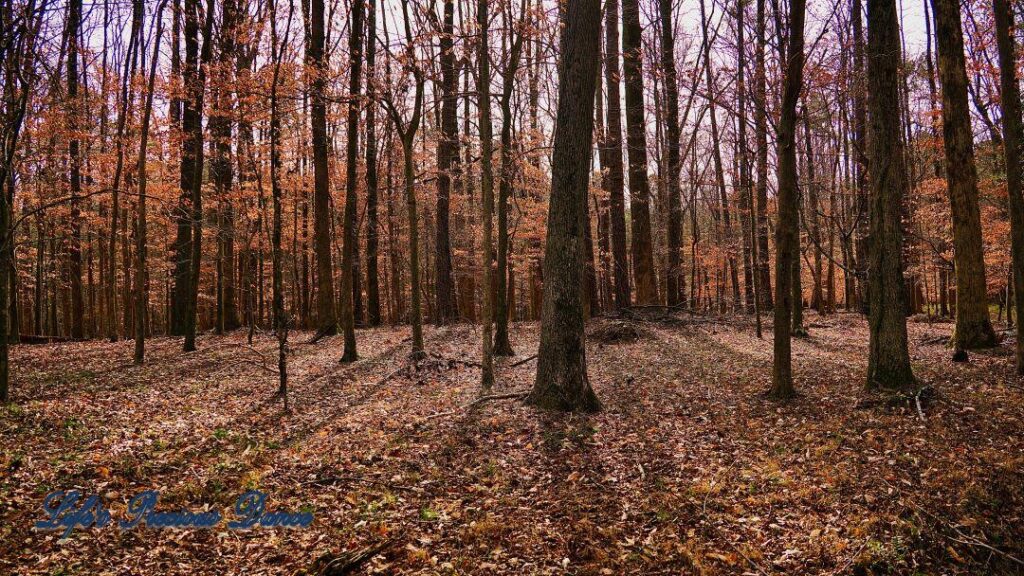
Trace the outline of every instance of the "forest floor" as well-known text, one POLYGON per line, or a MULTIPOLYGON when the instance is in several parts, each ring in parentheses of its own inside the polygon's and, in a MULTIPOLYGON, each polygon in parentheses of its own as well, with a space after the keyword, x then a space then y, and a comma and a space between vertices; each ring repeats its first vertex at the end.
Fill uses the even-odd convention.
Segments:
MULTIPOLYGON (((429 360, 410 367, 408 327, 359 330, 360 361, 340 365, 341 337, 306 345, 310 333, 292 333, 290 362, 291 412, 285 413, 276 392, 275 339, 259 333, 250 349, 243 332, 199 338, 199 351, 183 355, 179 338, 155 338, 144 367, 131 366, 131 341, 15 346, 11 353, 14 405, 0 411, 0 574, 307 574, 330 565, 359 574, 1024 574, 1024 385, 1013 373, 1012 337, 999 348, 973 353, 968 364, 952 364, 946 343, 952 324, 910 321, 911 358, 925 391, 915 400, 890 402, 862 391, 868 331, 864 319, 852 314, 807 317, 810 337, 794 342, 797 399, 783 405, 765 398, 771 371, 770 325, 759 341, 749 318, 654 314, 645 319, 591 321, 588 349, 589 377, 605 409, 589 418, 540 412, 511 397, 462 408, 478 396, 480 329, 466 325, 426 330, 429 360), (229 520, 236 497, 254 487, 268 494, 268 509, 313 511, 314 521, 308 529, 119 529, 113 526, 77 530, 69 536, 33 530, 47 492, 72 488, 99 495, 117 518, 140 490, 159 489, 161 510, 219 508, 229 520)), ((538 325, 516 322, 510 335, 518 357, 498 361, 496 394, 526 390, 532 383, 536 361, 511 366, 537 350, 538 325)))

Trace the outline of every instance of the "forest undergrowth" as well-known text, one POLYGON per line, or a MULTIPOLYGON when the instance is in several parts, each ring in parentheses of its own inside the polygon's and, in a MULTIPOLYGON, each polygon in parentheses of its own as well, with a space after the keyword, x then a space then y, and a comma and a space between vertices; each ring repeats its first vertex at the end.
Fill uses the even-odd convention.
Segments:
POLYGON ((588 373, 604 411, 589 417, 540 412, 517 399, 534 381, 538 325, 513 323, 512 344, 519 356, 497 359, 495 397, 479 403, 479 327, 464 325, 425 329, 427 359, 410 365, 408 327, 360 331, 360 361, 341 365, 341 336, 306 344, 313 334, 292 334, 289 359, 290 411, 284 412, 277 388, 274 334, 257 333, 251 347, 243 330, 223 336, 200 335, 197 352, 181 355, 179 338, 154 338, 144 367, 131 365, 132 342, 85 342, 13 346, 14 403, 0 411, 0 574, 311 574, 315 573, 430 574, 1011 574, 1024 571, 1024 389, 1014 374, 1012 343, 973 353, 966 364, 953 364, 945 342, 952 324, 910 319, 910 353, 922 392, 912 397, 869 395, 863 391, 868 326, 857 314, 806 317, 810 337, 793 340, 797 398, 784 404, 767 399, 772 359, 770 328, 757 340, 750 318, 655 314, 589 321, 588 373), (309 529, 198 530, 78 529, 69 537, 32 530, 47 492, 72 488, 100 496, 112 510, 123 510, 130 497, 146 489, 159 489, 161 509, 229 508, 246 489, 268 494, 268 508, 311 511, 315 518, 309 529))

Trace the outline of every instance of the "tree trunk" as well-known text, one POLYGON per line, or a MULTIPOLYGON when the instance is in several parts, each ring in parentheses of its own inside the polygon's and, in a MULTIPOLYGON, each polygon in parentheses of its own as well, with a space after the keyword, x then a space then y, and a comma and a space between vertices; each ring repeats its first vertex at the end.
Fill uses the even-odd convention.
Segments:
POLYGON ((349 95, 347 124, 346 157, 346 195, 343 228, 343 246, 341 276, 341 321, 344 334, 344 349, 342 362, 352 362, 358 358, 355 330, 355 304, 353 296, 353 287, 355 282, 358 241, 356 230, 357 202, 359 107, 358 101, 360 92, 363 42, 362 38, 363 28, 364 7, 362 2, 354 2, 351 6, 349 38, 349 49, 352 64, 349 71, 349 95))
POLYGON ((638 0, 623 0, 623 66, 625 82, 625 91, 629 172, 630 208, 632 235, 632 251, 634 278, 637 290, 637 303, 643 305, 658 304, 657 283, 654 267, 650 206, 650 191, 647 170, 646 128, 644 118, 643 76, 642 67, 642 30, 640 24, 639 5, 638 0))
POLYGON ((967 84, 959 4, 956 0, 932 0, 935 18, 939 71, 942 88, 943 137, 946 161, 946 169, 952 217, 957 298, 955 323, 952 344, 958 350, 994 346, 997 342, 989 317, 986 295, 986 280, 977 185, 977 177, 973 149, 973 138, 967 100, 967 84))
POLYGON ((770 257, 769 253, 767 207, 768 167, 768 154, 767 95, 765 61, 766 40, 765 33, 765 0, 757 0, 755 64, 755 132, 757 152, 756 161, 757 176, 756 193, 756 203, 757 261, 756 272, 758 276, 756 283, 759 300, 759 308, 765 310, 772 306, 771 278, 769 268, 770 257))
MULTIPOLYGON (((163 25, 161 8, 155 13, 156 27, 148 82, 140 132, 140 140, 137 164, 138 190, 138 223, 137 228, 134 282, 135 324, 134 363, 139 365, 144 362, 149 297, 148 288, 147 257, 147 171, 147 150, 155 87, 155 80, 163 25)), ((144 0, 134 0, 141 4, 144 0)))
POLYGON ((703 0, 700 5, 704 47, 704 68, 706 79, 709 114, 711 130, 712 159, 714 164, 715 180, 722 226, 721 247, 726 253, 726 263, 732 286, 733 302, 734 308, 739 306, 739 282, 735 256, 731 246, 731 216, 729 212, 724 170, 722 158, 716 105, 717 89, 715 85, 711 50, 714 39, 708 37, 708 29, 710 25, 705 13, 705 5, 703 0))
POLYGON ((749 170, 749 155, 746 131, 747 126, 745 69, 746 65, 745 28, 744 20, 746 8, 743 0, 737 0, 736 7, 737 53, 737 150, 739 166, 739 182, 742 217, 744 248, 744 296, 747 313, 754 313, 754 277, 755 269, 753 255, 756 250, 755 239, 752 226, 755 220, 749 170))
POLYGON ((370 0, 367 4, 366 43, 367 108, 366 113, 366 185, 367 189, 366 208, 367 227, 366 246, 367 304, 367 321, 369 326, 378 326, 381 322, 381 315, 379 289, 378 264, 379 239, 378 206, 377 144, 376 137, 376 85, 375 68, 376 46, 376 0, 370 0))
POLYGON ((798 199, 795 137, 796 119, 796 107, 802 87, 803 64, 805 0, 792 0, 790 4, 788 49, 777 139, 778 173, 778 213, 776 229, 776 278, 774 312, 774 347, 773 380, 770 396, 784 400, 794 395, 791 360, 791 317, 793 309, 800 304, 794 301, 792 274, 794 261, 798 256, 798 199))
POLYGON ((308 82, 311 101, 310 111, 314 172, 314 251, 317 275, 317 316, 318 334, 332 335, 337 333, 331 247, 331 208, 328 149, 328 139, 326 119, 326 82, 327 68, 325 50, 324 0, 310 0, 309 22, 309 37, 305 57, 310 76, 308 82))
POLYGON ((904 389, 913 385, 914 379, 909 359, 901 258, 902 236, 901 206, 907 185, 901 126, 898 80, 899 62, 893 55, 899 52, 899 14, 895 0, 868 0, 868 103, 871 121, 870 180, 870 236, 872 244, 869 251, 871 280, 868 284, 869 310, 869 355, 867 388, 904 389))
POLYGON ((666 303, 671 307, 679 306, 682 302, 684 279, 680 254, 682 242, 682 215, 680 181, 681 160, 680 155, 680 129, 678 109, 678 85, 675 55, 673 4, 671 0, 659 0, 659 6, 661 25, 661 63, 665 79, 666 108, 667 186, 668 228, 667 232, 668 258, 666 303))
POLYGON ((481 143, 481 186, 482 234, 481 267, 483 271, 482 298, 483 302, 481 318, 482 325, 482 355, 481 388, 486 391, 491 389, 494 383, 493 360, 493 312, 494 308, 492 284, 493 235, 492 228, 494 207, 493 186, 493 141, 490 104, 490 71, 488 37, 489 18, 488 0, 477 0, 477 23, 480 33, 477 57, 478 70, 477 89, 480 139, 481 143))
POLYGON ((805 188, 808 196, 807 200, 806 223, 809 237, 814 256, 812 275, 813 286, 812 290, 811 305, 819 314, 823 314, 825 310, 822 286, 822 246, 819 221, 819 210, 818 187, 815 170, 815 158, 812 140, 811 122, 809 112, 805 105, 804 112, 805 146, 805 160, 807 168, 807 180, 805 188))
POLYGON ((199 46, 198 41, 197 0, 184 0, 184 21, 185 60, 182 66, 182 79, 187 97, 181 101, 181 159, 180 163, 179 202, 175 211, 176 231, 177 235, 174 243, 175 261, 172 303, 172 335, 185 335, 187 331, 191 278, 192 230, 191 226, 193 183, 196 178, 196 165, 199 152, 195 147, 194 133, 200 122, 193 97, 195 80, 197 75, 199 46))
POLYGON ((81 191, 81 163, 80 142, 78 132, 79 108, 78 95, 79 73, 78 69, 79 53, 79 29, 82 17, 82 0, 70 0, 67 30, 68 49, 67 72, 68 127, 70 135, 68 148, 69 158, 71 203, 70 220, 71 228, 69 244, 71 314, 70 323, 70 334, 73 339, 80 339, 84 337, 82 277, 81 226, 80 199, 81 191))
POLYGON ((186 352, 195 350, 197 326, 199 279, 201 268, 201 249, 203 214, 202 207, 202 183, 204 158, 202 116, 205 87, 205 68, 210 59, 212 28, 214 16, 213 0, 208 0, 201 52, 198 45, 199 21, 199 0, 185 0, 186 24, 185 28, 186 44, 185 89, 188 96, 183 112, 182 193, 185 194, 185 156, 189 158, 188 182, 190 198, 190 206, 187 212, 190 228, 190 251, 186 257, 188 270, 187 277, 188 282, 185 306, 185 318, 183 323, 185 339, 183 348, 186 352))
POLYGON ((1020 89, 1016 72, 1017 50, 1013 33, 1015 29, 1014 16, 1009 0, 993 0, 993 6, 999 57, 1004 150, 1010 213, 1011 233, 1013 307, 1017 314, 1016 370, 1018 375, 1024 375, 1024 336, 1021 332, 1020 314, 1024 307, 1024 189, 1021 161, 1024 156, 1024 129, 1022 125, 1020 89))
POLYGON ((449 227, 449 211, 451 186, 454 172, 458 169, 459 146, 457 108, 458 102, 454 39, 454 0, 444 0, 444 18, 440 37, 441 95, 441 133, 438 138, 437 151, 438 174, 437 181, 435 266, 436 274, 435 296, 436 301, 435 324, 441 325, 454 321, 458 315, 453 282, 451 242, 449 227))
POLYGON ((217 114, 212 114, 208 123, 214 147, 215 155, 211 163, 211 176, 216 187, 219 205, 218 236, 218 330, 233 330, 239 327, 236 302, 235 277, 233 183, 231 144, 233 131, 232 122, 234 111, 231 86, 234 79, 232 74, 238 19, 237 6, 235 0, 223 0, 219 52, 219 65, 216 69, 216 102, 217 114))
POLYGON ((513 41, 502 76, 503 84, 502 96, 500 104, 502 115, 499 194, 497 208, 497 282, 495 316, 496 327, 493 354, 500 356, 515 356, 509 340, 508 331, 510 301, 509 295, 510 283, 508 213, 508 204, 512 191, 513 170, 512 145, 512 95, 515 84, 515 76, 518 69, 523 39, 521 34, 513 41))
MULTIPOLYGON (((853 95, 853 155, 855 162, 855 184, 856 188, 854 213, 855 225, 854 257, 855 267, 854 299, 861 311, 867 313, 869 285, 868 264, 870 259, 868 229, 869 229, 868 170, 865 99, 867 98, 865 82, 864 53, 864 45, 862 27, 862 7, 861 0, 853 0, 851 16, 853 28, 853 69, 852 73, 853 95)), ((892 57, 898 57, 896 52, 892 57)))
POLYGON ((612 264, 614 277, 614 304, 617 309, 627 308, 631 303, 631 297, 627 254, 622 141, 620 79, 619 56, 620 58, 619 35, 618 0, 607 0, 605 7, 605 28, 606 38, 605 69, 608 94, 607 105, 607 128, 603 145, 608 155, 608 182, 610 201, 612 264))
MULTIPOLYGON (((271 24, 271 57, 274 64, 270 97, 269 135, 270 139, 270 174, 272 202, 271 250, 272 254, 272 304, 275 334, 278 342, 278 369, 279 381, 278 394, 283 398, 285 411, 288 411, 287 380, 287 360, 286 351, 289 323, 285 310, 283 288, 282 227, 281 151, 280 153, 281 123, 278 99, 278 91, 284 46, 279 46, 277 27, 276 1, 271 0, 270 16, 271 24)), ((289 34, 286 33, 282 44, 286 44, 289 34)))
POLYGON ((600 409, 600 404, 589 383, 586 368, 583 308, 583 221, 590 174, 594 95, 599 59, 600 4, 598 0, 566 0, 564 12, 559 69, 559 92, 552 161, 552 180, 545 248, 542 322, 536 381, 527 401, 542 408, 571 411, 594 412, 600 409))

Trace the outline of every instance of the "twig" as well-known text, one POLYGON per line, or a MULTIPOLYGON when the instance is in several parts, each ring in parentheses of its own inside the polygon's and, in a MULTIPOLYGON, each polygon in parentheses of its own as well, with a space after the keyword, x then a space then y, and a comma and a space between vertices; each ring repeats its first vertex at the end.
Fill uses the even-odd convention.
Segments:
POLYGON ((505 399, 520 398, 527 396, 531 390, 523 390, 507 393, 487 395, 481 396, 473 401, 462 406, 454 410, 433 414, 425 417, 422 421, 426 421, 454 414, 458 412, 467 410, 489 401, 505 399))
MULTIPOLYGON (((1017 557, 1011 554, 994 547, 982 541, 977 538, 963 532, 953 524, 943 519, 921 506, 911 500, 907 499, 906 502, 915 509, 929 517, 936 522, 945 526, 956 533, 961 539, 952 537, 946 534, 942 534, 942 536, 954 542, 970 546, 977 546, 1003 557, 1019 565, 1024 566, 1024 561, 1017 557)), ((883 480, 891 488, 893 488, 892 484, 883 480)))
POLYGON ((959 536, 965 540, 957 539, 945 534, 943 536, 952 541, 967 545, 971 545, 978 546, 1012 561, 1024 567, 1024 561, 1008 553, 998 549, 970 535, 963 532, 953 524, 940 518, 934 514, 913 502, 907 501, 914 507, 928 516, 952 530, 959 536))
POLYGON ((517 367, 537 358, 539 354, 535 354, 521 360, 515 362, 510 365, 511 368, 517 367))
POLYGON ((319 485, 332 484, 343 481, 352 482, 358 482, 386 487, 392 489, 404 491, 416 491, 416 487, 395 484, 363 477, 346 475, 337 475, 308 481, 301 483, 302 486, 313 485, 319 485))
POLYGON ((395 539, 387 539, 379 543, 354 551, 347 551, 333 557, 329 554, 325 554, 318 559, 316 573, 322 576, 338 576, 351 573, 364 563, 375 556, 393 543, 395 539))

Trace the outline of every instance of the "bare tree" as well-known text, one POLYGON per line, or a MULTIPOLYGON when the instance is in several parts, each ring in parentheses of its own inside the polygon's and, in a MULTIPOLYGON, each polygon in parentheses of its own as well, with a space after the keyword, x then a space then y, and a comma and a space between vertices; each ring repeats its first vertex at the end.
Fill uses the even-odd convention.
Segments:
POLYGON ((931 0, 934 10, 939 69, 942 91, 943 140, 946 162, 946 173, 951 206, 957 297, 955 324, 952 340, 956 359, 965 359, 964 350, 995 345, 997 341, 989 317, 986 293, 986 280, 972 130, 967 100, 967 82, 959 2, 955 0, 931 0))
POLYGON ((627 146, 629 169, 630 209, 632 228, 632 252, 634 276, 637 292, 637 303, 645 305, 658 303, 657 284, 654 267, 653 247, 650 217, 650 190, 647 171, 647 151, 643 91, 642 48, 642 30, 640 24, 638 0, 623 0, 623 35, 622 44, 627 130, 627 146))
POLYGON ((792 287, 792 271, 798 250, 798 200, 795 131, 797 116, 796 107, 803 84, 805 0, 792 0, 789 7, 787 52, 777 142, 778 170, 778 214, 776 228, 776 278, 774 312, 774 357, 771 396, 780 399, 790 398, 794 394, 791 359, 791 321, 792 309, 800 303, 795 302, 792 287))
POLYGON ((993 0, 993 8, 999 57, 1004 152, 1010 213, 1012 266, 1014 305, 1017 314, 1016 369, 1018 375, 1024 375, 1024 338, 1021 332, 1022 328, 1021 315, 1024 310, 1024 189, 1024 176, 1021 163, 1024 158, 1024 127, 1022 123, 1020 90, 1016 71, 1017 49, 1013 33, 1016 29, 1014 21, 1014 13, 1008 0, 993 0))
POLYGON ((552 161, 552 178, 544 263, 544 291, 540 342, 536 380, 527 401, 542 408, 570 411, 593 412, 600 409, 600 404, 589 383, 586 368, 583 304, 583 241, 586 198, 589 183, 594 111, 594 93, 599 62, 600 0, 567 0, 564 6, 559 69, 559 92, 552 161))
POLYGON ((891 56, 899 52, 899 16, 895 0, 868 0, 868 48, 867 52, 868 104, 872 138, 869 158, 870 192, 870 268, 871 280, 868 286, 869 308, 869 355, 867 388, 903 389, 913 385, 914 381, 908 350, 902 266, 902 232, 901 211, 903 196, 908 184, 902 138, 898 79, 899 61, 891 56))

